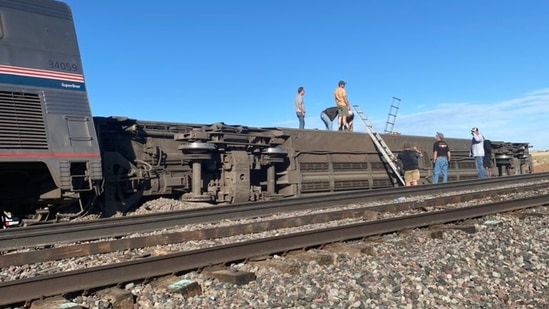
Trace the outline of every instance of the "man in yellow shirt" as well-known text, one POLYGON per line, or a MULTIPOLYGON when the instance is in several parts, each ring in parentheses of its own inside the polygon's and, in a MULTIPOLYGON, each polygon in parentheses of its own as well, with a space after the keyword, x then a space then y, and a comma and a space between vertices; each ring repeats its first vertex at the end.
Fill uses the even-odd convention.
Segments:
POLYGON ((335 102, 338 109, 338 121, 339 127, 343 127, 343 128, 347 127, 347 116, 349 115, 350 107, 348 100, 346 95, 345 88, 346 83, 343 81, 339 81, 338 86, 334 93, 335 102))

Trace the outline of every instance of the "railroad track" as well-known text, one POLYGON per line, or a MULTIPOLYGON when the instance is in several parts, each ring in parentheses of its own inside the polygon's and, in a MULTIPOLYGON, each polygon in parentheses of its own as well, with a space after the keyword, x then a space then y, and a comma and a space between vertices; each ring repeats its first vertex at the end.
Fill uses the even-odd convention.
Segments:
POLYGON ((261 217, 285 212, 330 207, 337 205, 353 203, 366 203, 384 200, 388 201, 404 197, 411 198, 431 195, 441 199, 443 194, 455 194, 456 192, 473 189, 477 191, 492 191, 497 192, 497 187, 517 185, 527 190, 527 186, 543 186, 549 179, 549 173, 540 173, 470 181, 456 182, 431 186, 404 187, 379 190, 357 191, 333 194, 255 203, 236 204, 225 206, 132 216, 102 219, 91 221, 32 226, 23 228, 9 229, 0 231, 0 252, 28 247, 48 246, 65 242, 85 241, 111 237, 118 237, 133 233, 139 233, 192 224, 212 222, 249 217, 261 217))
POLYGON ((549 204, 549 195, 542 195, 533 197, 465 207, 390 218, 380 220, 356 223, 271 237, 195 250, 115 264, 8 282, 0 283, 0 305, 8 305, 54 295, 59 295, 71 292, 87 290, 100 287, 111 286, 131 281, 198 269, 206 266, 250 259, 259 256, 285 252, 347 240, 360 239, 370 236, 473 218, 496 213, 512 211, 549 204))
POLYGON ((71 245, 66 245, 55 248, 46 248, 24 252, 0 255, 0 268, 19 265, 37 263, 53 260, 58 260, 119 251, 194 241, 235 236, 245 234, 257 233, 286 228, 290 228, 347 219, 355 219, 374 218, 381 213, 404 211, 417 208, 424 209, 428 207, 435 208, 455 203, 467 202, 487 198, 495 198, 502 194, 525 192, 542 188, 547 188, 547 184, 537 183, 512 189, 506 188, 496 190, 464 193, 456 195, 441 196, 436 198, 415 200, 385 204, 374 206, 365 205, 354 208, 349 208, 316 212, 311 214, 297 215, 287 218, 278 218, 263 220, 255 220, 249 223, 239 223, 226 226, 218 226, 197 230, 164 232, 160 235, 156 234, 145 236, 131 237, 120 239, 114 239, 71 245))

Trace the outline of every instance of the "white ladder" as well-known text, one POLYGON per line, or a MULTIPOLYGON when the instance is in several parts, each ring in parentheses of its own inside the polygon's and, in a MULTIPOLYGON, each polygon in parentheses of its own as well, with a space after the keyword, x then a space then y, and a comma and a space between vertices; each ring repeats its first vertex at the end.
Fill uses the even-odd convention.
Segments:
POLYGON ((386 162, 390 167, 397 179, 399 180, 400 184, 404 185, 405 183, 394 161, 394 156, 391 151, 382 138, 377 132, 372 124, 362 110, 359 105, 354 105, 352 106, 356 113, 365 125, 369 135, 379 151, 382 155, 386 162))

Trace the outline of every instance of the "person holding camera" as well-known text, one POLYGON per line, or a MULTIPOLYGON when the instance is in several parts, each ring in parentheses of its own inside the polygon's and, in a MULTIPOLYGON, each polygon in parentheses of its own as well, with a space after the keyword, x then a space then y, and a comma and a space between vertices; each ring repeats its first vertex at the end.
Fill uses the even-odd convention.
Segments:
POLYGON ((474 158, 477 171, 478 179, 484 179, 488 177, 488 176, 484 167, 484 158, 485 154, 484 147, 484 137, 480 133, 478 127, 473 127, 471 130, 472 140, 471 151, 470 155, 474 158))

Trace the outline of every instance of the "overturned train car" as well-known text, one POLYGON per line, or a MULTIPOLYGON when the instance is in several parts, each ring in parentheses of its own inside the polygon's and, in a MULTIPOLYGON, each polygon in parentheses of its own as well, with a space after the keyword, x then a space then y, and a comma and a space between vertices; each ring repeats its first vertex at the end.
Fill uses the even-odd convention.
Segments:
MULTIPOLYGON (((14 215, 21 217, 29 224, 51 219, 70 218, 98 208, 104 216, 127 211, 139 204, 142 199, 166 196, 192 202, 233 203, 292 197, 313 193, 382 188, 396 185, 395 177, 386 165, 367 134, 279 128, 257 128, 219 124, 206 125, 143 121, 116 117, 92 117, 71 11, 65 3, 51 0, 0 0, 0 209, 4 224, 14 215)), ((531 172, 527 143, 493 142, 493 162, 497 169, 496 176, 531 172)), ((450 166, 449 181, 476 178, 473 161, 468 158, 470 140, 448 139, 454 159, 450 166)), ((396 153, 405 142, 416 144, 425 155, 421 163, 422 183, 429 183, 432 168, 430 160, 433 138, 383 135, 386 143, 396 153)))
MULTIPOLYGON (((397 179, 383 159, 368 134, 332 131, 304 130, 281 128, 259 128, 226 125, 222 123, 206 125, 149 122, 120 118, 108 118, 96 117, 95 122, 103 160, 104 184, 107 199, 106 205, 117 205, 113 210, 121 209, 143 196, 172 194, 185 201, 204 201, 216 203, 235 203, 297 196, 312 193, 371 189, 398 186, 397 179)), ((492 142, 494 175, 498 176, 531 172, 527 143, 492 142)), ((449 181, 472 179, 477 178, 474 160, 469 157, 470 139, 447 139, 454 155, 449 170, 449 181)), ((416 144, 422 151, 424 157, 420 163, 422 184, 431 183, 432 167, 431 158, 434 139, 430 137, 383 135, 385 142, 396 154, 404 143, 416 144)))

